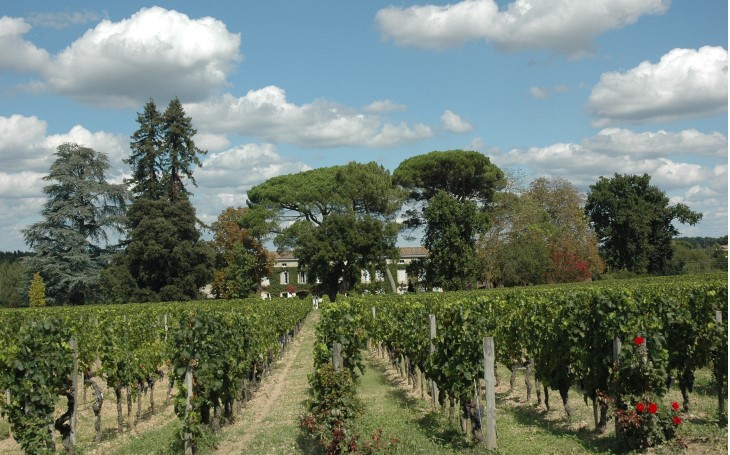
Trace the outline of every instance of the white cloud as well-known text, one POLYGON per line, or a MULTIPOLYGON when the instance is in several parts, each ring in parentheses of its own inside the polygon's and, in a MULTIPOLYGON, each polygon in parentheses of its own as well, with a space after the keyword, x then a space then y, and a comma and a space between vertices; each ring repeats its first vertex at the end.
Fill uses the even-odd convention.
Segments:
POLYGON ((0 69, 7 69, 20 72, 25 71, 33 71, 41 69, 48 63, 49 55, 46 51, 23 39, 22 36, 30 30, 31 26, 22 19, 4 16, 0 18, 0 50, 0 69))
POLYGON ((377 11, 376 20, 384 38, 393 40, 398 44, 430 49, 439 49, 460 45, 473 40, 485 40, 504 50, 511 51, 526 49, 546 49, 572 56, 578 56, 591 51, 594 38, 602 33, 633 23, 642 15, 664 13, 669 5, 669 0, 542 0, 514 0, 501 10, 495 0, 465 0, 454 4, 415 6, 404 8, 393 6, 377 11))
POLYGON ((48 160, 48 150, 41 145, 45 141, 47 125, 46 121, 40 120, 35 116, 27 117, 15 114, 8 117, 0 116, 0 157, 5 171, 20 170, 47 170, 50 164, 48 160))
POLYGON ((387 98, 386 100, 375 101, 371 103, 364 107, 365 112, 378 114, 379 113, 398 112, 407 110, 407 105, 395 103, 387 98))
POLYGON ((442 129, 449 132, 458 133, 465 133, 473 130, 474 128, 472 124, 467 121, 463 119, 458 115, 449 110, 446 110, 441 117, 442 125, 442 129))
POLYGON ((407 142, 413 142, 432 137, 433 133, 431 127, 421 123, 417 123, 412 127, 404 122, 397 124, 387 123, 383 124, 381 128, 374 137, 370 138, 366 142, 362 144, 371 147, 392 147, 407 142))
POLYGON ((662 57, 657 64, 646 61, 623 73, 617 72, 603 73, 599 82, 593 89, 587 104, 587 111, 599 118, 594 125, 603 126, 619 123, 635 123, 662 122, 707 116, 727 111, 728 87, 728 52, 723 48, 706 46, 698 50, 688 49, 673 49, 662 57))
POLYGON ((531 96, 536 99, 546 99, 552 93, 566 93, 570 91, 570 88, 564 85, 558 85, 553 87, 539 87, 535 86, 531 87, 529 91, 531 96))
POLYGON ((530 94, 533 98, 540 99, 544 99, 548 97, 549 93, 550 92, 546 89, 534 86, 530 88, 530 94))
POLYGON ((250 90, 245 96, 237 98, 228 93, 199 103, 185 104, 185 111, 195 119, 196 127, 205 134, 238 134, 258 137, 267 142, 296 144, 305 147, 317 147, 322 148, 344 146, 384 147, 431 137, 433 133, 430 127, 420 124, 410 126, 404 123, 394 124, 385 122, 380 116, 366 113, 324 100, 317 100, 309 104, 297 105, 287 100, 285 90, 275 86, 269 86, 258 90, 250 90))
POLYGON ((476 151, 483 151, 485 147, 485 145, 484 140, 480 137, 476 137, 466 146, 465 150, 476 151))
POLYGON ((587 188, 587 186, 596 182, 599 176, 611 176, 616 173, 621 174, 641 174, 646 173, 652 176, 652 182, 664 190, 675 190, 712 182, 717 185, 724 175, 715 168, 694 163, 677 161, 664 157, 657 157, 653 154, 633 153, 632 148, 644 149, 644 147, 636 143, 629 144, 629 149, 622 153, 617 149, 613 149, 608 152, 589 148, 592 140, 588 139, 583 144, 559 143, 544 147, 533 147, 525 149, 513 149, 507 152, 495 155, 493 161, 500 166, 529 168, 533 176, 564 177, 580 187, 587 188))
POLYGON ((0 193, 5 198, 20 198, 37 197, 40 193, 44 184, 42 179, 48 172, 23 171, 15 173, 0 172, 0 193))
POLYGON ((57 29, 62 29, 99 20, 101 16, 97 13, 89 11, 79 11, 75 12, 38 12, 30 13, 27 20, 34 26, 41 27, 45 27, 57 29))
MULTIPOLYGON (((240 34, 230 33, 223 22, 210 17, 192 19, 183 13, 158 7, 141 9, 130 17, 117 22, 103 20, 55 56, 49 58, 48 53, 21 38, 31 27, 23 20, 5 17, 0 19, 0 68, 8 68, 20 71, 39 71, 43 80, 24 84, 35 92, 43 89, 62 94, 95 105, 111 107, 138 107, 151 97, 160 100, 168 100, 176 96, 187 101, 199 100, 228 85, 228 75, 240 58, 240 34)), ((64 20, 85 20, 89 17, 72 15, 64 20)), ((40 17, 37 21, 47 20, 40 17)))
POLYGON ((67 142, 76 143, 83 146, 91 148, 98 152, 104 153, 107 157, 111 168, 108 174, 112 177, 125 171, 129 171, 129 166, 123 163, 122 160, 128 158, 130 154, 129 143, 129 138, 126 136, 102 131, 92 132, 80 125, 76 125, 70 129, 68 133, 47 136, 42 146, 53 153, 59 145, 67 142))
POLYGON ((638 156, 662 156, 684 154, 689 154, 715 156, 727 156, 728 148, 727 138, 723 134, 716 132, 705 134, 693 129, 684 130, 677 132, 673 132, 662 130, 637 133, 629 129, 607 128, 602 130, 595 136, 582 142, 585 147, 596 152, 605 153, 610 155, 627 154, 638 156))
POLYGON ((190 188, 195 193, 193 200, 197 208, 197 215, 205 222, 213 222, 224 209, 231 206, 244 206, 246 201, 246 192, 253 186, 275 176, 299 172, 311 169, 307 164, 281 156, 273 144, 244 144, 232 148, 223 152, 210 154, 204 158, 202 168, 196 169, 195 174, 198 188, 190 188))
POLYGON ((208 152, 215 152, 222 151, 230 147, 231 143, 225 134, 217 134, 197 133, 194 138, 197 147, 208 152))

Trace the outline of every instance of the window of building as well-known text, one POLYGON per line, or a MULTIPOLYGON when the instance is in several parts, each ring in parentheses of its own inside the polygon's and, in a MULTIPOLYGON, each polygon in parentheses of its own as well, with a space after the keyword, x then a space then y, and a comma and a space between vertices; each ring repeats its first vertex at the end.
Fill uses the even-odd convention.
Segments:
POLYGON ((306 284, 307 280, 306 272, 300 271, 298 273, 298 283, 301 284, 306 284))
POLYGON ((261 280, 261 286, 266 287, 270 285, 270 281, 268 277, 263 277, 261 280))
POLYGON ((400 269, 398 270, 397 271, 397 280, 399 284, 403 284, 407 283, 407 277, 406 270, 400 269))
POLYGON ((375 273, 375 281, 378 282, 383 282, 385 278, 384 277, 384 273, 380 270, 376 270, 375 273))
POLYGON ((280 275, 280 284, 289 284, 289 276, 288 271, 282 271, 280 275))

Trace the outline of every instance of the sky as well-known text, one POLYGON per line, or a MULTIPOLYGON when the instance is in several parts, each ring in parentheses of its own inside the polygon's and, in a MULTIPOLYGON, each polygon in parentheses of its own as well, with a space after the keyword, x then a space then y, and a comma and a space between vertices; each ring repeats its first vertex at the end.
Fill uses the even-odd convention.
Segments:
POLYGON ((118 183, 131 173, 122 160, 129 156, 129 137, 137 128, 136 115, 151 98, 162 112, 171 99, 178 96, 197 130, 196 145, 207 152, 194 174, 198 187, 189 186, 199 219, 211 223, 227 207, 245 205, 247 189, 272 177, 325 166, 374 161, 393 171, 404 159, 436 150, 475 149, 526 184, 539 177, 563 177, 585 194, 600 176, 647 173, 673 203, 683 203, 704 216, 696 226, 677 225, 682 236, 726 236, 728 221, 728 2, 724 0, 475 0, 423 3, 396 0, 344 2, 338 0, 241 2, 162 1, 158 2, 32 1, 0 3, 0 251, 27 250, 21 230, 40 220, 45 197, 42 190, 58 144, 75 142, 107 154, 111 165, 107 180, 118 183))

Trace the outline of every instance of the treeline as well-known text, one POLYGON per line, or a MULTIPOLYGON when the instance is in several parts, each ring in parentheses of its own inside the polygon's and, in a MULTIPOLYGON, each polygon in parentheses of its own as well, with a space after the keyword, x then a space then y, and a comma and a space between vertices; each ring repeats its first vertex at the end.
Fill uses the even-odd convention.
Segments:
POLYGON ((273 263, 263 246, 267 240, 293 253, 316 294, 336 298, 355 289, 362 270, 384 271, 387 260, 398 260, 397 239, 402 235, 418 238, 430 254, 408 268, 411 289, 457 290, 594 280, 608 272, 617 277, 620 273, 661 275, 708 270, 695 254, 672 240, 679 232, 673 223, 696 224, 703 216, 682 204, 671 205, 662 190, 650 184, 650 175, 617 175, 599 179, 584 196, 565 179, 538 178, 527 186, 492 163, 483 153, 460 150, 436 151, 405 159, 392 173, 377 163, 350 163, 271 178, 247 191, 247 207, 227 207, 212 226, 214 240, 204 241, 187 185, 197 185, 193 174, 205 152, 194 144, 195 131, 179 100, 174 98, 162 113, 151 99, 137 115, 138 129, 130 136, 131 155, 123 161, 131 167, 130 178, 117 185, 106 181, 109 164, 105 154, 75 143, 60 144, 47 176, 41 220, 22 231, 31 253, 3 272, 0 306, 24 306, 32 276, 43 285, 48 305, 169 301, 199 299, 200 289, 209 283, 216 298, 242 298, 262 290, 262 279, 271 273, 273 263), (679 262, 673 260, 675 249, 681 253, 679 262))

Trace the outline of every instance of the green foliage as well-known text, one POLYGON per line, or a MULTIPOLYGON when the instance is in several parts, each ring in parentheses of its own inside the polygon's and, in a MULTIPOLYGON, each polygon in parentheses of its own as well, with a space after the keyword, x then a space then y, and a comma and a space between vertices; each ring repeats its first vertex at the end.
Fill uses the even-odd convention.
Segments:
POLYGON ((26 242, 36 253, 22 259, 28 270, 39 271, 45 278, 49 304, 84 304, 94 300, 99 285, 101 269, 108 255, 108 229, 121 229, 126 193, 123 185, 107 184, 104 173, 109 169, 107 157, 103 154, 77 144, 65 143, 57 147, 56 158, 44 180, 51 182, 42 190, 48 197, 41 214, 43 219, 23 231, 26 242))
POLYGON ((315 373, 310 376, 310 387, 312 398, 308 401, 307 406, 309 413, 304 416, 301 424, 307 435, 317 441, 327 454, 335 454, 353 452, 352 448, 356 446, 357 437, 353 433, 352 428, 353 420, 362 412, 363 404, 357 396, 357 384, 351 374, 345 369, 336 372, 332 364, 326 363, 317 367, 315 373))
POLYGON ((672 241, 673 253, 672 261, 669 266, 669 273, 705 273, 715 270, 727 270, 727 253, 720 248, 720 243, 723 239, 703 237, 705 238, 679 238, 672 241))
POLYGON ((42 278, 40 274, 36 272, 33 276, 30 287, 29 292, 29 307, 45 307, 46 305, 45 285, 42 278))
POLYGON ((443 191, 438 191, 429 202, 428 206, 424 210, 424 218, 426 222, 426 226, 423 244, 430 252, 429 257, 425 260, 426 280, 429 285, 441 287, 446 290, 455 290, 475 287, 475 245, 476 237, 486 225, 486 219, 484 214, 480 213, 475 202, 470 200, 460 201, 455 197, 443 191))
POLYGON ((430 252, 430 257, 425 263, 427 285, 443 287, 450 290, 470 288, 474 285, 476 275, 475 264, 476 258, 475 247, 477 236, 488 227, 487 209, 494 197, 495 192, 504 186, 504 174, 484 155, 475 151, 452 150, 448 151, 436 151, 404 160, 393 173, 393 181, 407 192, 407 200, 413 205, 406 212, 405 228, 415 229, 425 225, 424 245, 430 252))
POLYGON ((702 218, 702 214, 692 211, 684 204, 669 205, 669 200, 659 188, 650 184, 650 176, 646 174, 641 176, 616 174, 611 178, 600 177, 598 181, 590 187, 585 210, 596 230, 605 260, 611 270, 625 269, 637 273, 663 274, 668 272, 673 253, 670 240, 679 233, 672 223, 675 219, 682 223, 694 225, 702 218))
POLYGON ((727 274, 603 282, 577 285, 495 290, 463 293, 419 294, 404 296, 369 296, 367 300, 360 298, 350 299, 348 303, 359 310, 368 335, 395 352, 411 359, 450 396, 464 401, 482 367, 481 341, 484 336, 494 336, 498 362, 511 366, 533 358, 538 380, 566 394, 572 383, 579 383, 586 394, 608 410, 606 399, 612 395, 619 398, 619 409, 626 409, 625 404, 649 399, 655 402, 666 393, 668 375, 685 364, 690 371, 712 365, 720 384, 725 384, 727 376, 727 341, 726 324, 715 321, 715 312, 727 312, 727 274), (437 327, 433 354, 429 353, 428 314, 435 314, 437 327), (644 335, 648 349, 643 355, 631 344, 639 333, 644 335), (617 337, 624 342, 617 366, 613 359, 613 340, 617 337), (373 306, 377 317, 370 315, 373 306))
POLYGON ((162 158, 162 116, 157 110, 155 102, 151 99, 144 105, 144 112, 136 115, 139 128, 131 137, 130 148, 132 152, 129 158, 125 159, 125 163, 130 165, 132 169, 132 175, 128 182, 132 184, 132 191, 136 196, 154 199, 159 199, 163 194, 161 179, 164 173, 162 158))
POLYGON ((309 377, 311 399, 307 403, 308 414, 303 417, 301 424, 307 435, 319 442, 326 452, 332 454, 356 452, 358 436, 352 430, 353 421, 361 413, 363 405, 357 394, 357 379, 356 368, 363 374, 362 351, 365 347, 365 334, 362 311, 346 302, 323 305, 320 323, 317 328, 314 355, 315 372, 309 377), (341 344, 342 367, 337 371, 333 365, 333 347, 335 343, 341 344))
POLYGON ((13 346, 0 357, 0 389, 10 391, 11 402, 4 404, 3 410, 11 425, 14 436, 26 453, 52 453, 54 448, 52 437, 48 427, 53 423, 55 405, 59 395, 69 395, 72 360, 68 342, 70 335, 68 329, 58 318, 48 317, 36 320, 27 320, 18 328, 19 332, 13 346))
POLYGON ((26 272, 24 267, 20 261, 0 261, 0 307, 18 307, 24 305, 24 300, 21 293, 21 289, 25 283, 25 276, 26 272))
POLYGON ((250 211, 242 218, 242 226, 260 231, 262 226, 277 226, 270 229, 278 234, 274 242, 280 250, 294 250, 301 269, 307 272, 310 280, 314 281, 318 278, 322 283, 321 290, 334 300, 339 292, 345 292, 353 286, 362 268, 384 267, 385 258, 394 256, 398 227, 394 220, 395 213, 400 205, 401 192, 393 186, 388 171, 374 162, 364 164, 352 162, 346 165, 323 168, 272 178, 248 191, 250 211), (266 221, 262 222, 264 212, 266 221))
POLYGON ((488 203, 493 199, 494 193, 504 185, 504 176, 501 170, 490 162, 489 158, 481 153, 474 151, 451 150, 449 151, 436 151, 412 157, 403 161, 393 173, 393 178, 397 185, 401 186, 408 191, 408 199, 415 201, 429 201, 440 191, 446 192, 460 201, 474 200, 480 203, 488 203))
POLYGON ((212 249, 202 240, 196 226, 195 210, 187 198, 181 197, 174 202, 138 198, 131 205, 128 216, 131 227, 125 260, 131 274, 136 280, 139 290, 133 299, 137 301, 160 301, 188 300, 197 298, 199 289, 211 281, 214 256, 212 249))
POLYGON ((267 277, 271 273, 272 262, 260 241, 247 229, 241 228, 239 221, 248 209, 228 207, 219 216, 217 222, 213 224, 214 238, 211 244, 216 253, 216 269, 212 285, 213 294, 220 298, 245 298, 258 290, 263 277, 267 277))
POLYGON ((232 400, 240 396, 245 378, 259 379, 262 370, 278 352, 283 334, 291 333, 303 320, 311 306, 305 301, 280 299, 263 304, 258 299, 249 301, 168 303, 137 305, 66 307, 52 307, 35 310, 0 310, 0 390, 10 389, 12 400, 10 406, 0 399, 0 407, 15 426, 13 434, 27 436, 36 449, 24 449, 30 453, 44 453, 43 445, 49 440, 48 425, 59 395, 65 395, 70 384, 71 356, 68 341, 71 334, 78 339, 80 368, 88 374, 99 374, 115 392, 127 387, 133 396, 138 393, 140 384, 152 384, 159 376, 159 371, 165 363, 173 366, 173 375, 181 397, 185 398, 184 375, 188 364, 193 367, 195 393, 190 424, 197 422, 200 436, 204 438, 210 416, 209 407, 219 404, 226 418, 231 418, 232 400), (167 333, 163 324, 164 316, 167 316, 167 333))
POLYGON ((180 195, 189 196, 190 194, 185 188, 183 179, 187 178, 197 187, 192 171, 194 166, 203 166, 198 155, 203 155, 207 152, 196 147, 193 138, 197 132, 192 126, 192 119, 186 115, 179 99, 173 98, 162 116, 162 132, 161 157, 163 168, 163 186, 167 189, 169 200, 175 202, 180 195))
POLYGON ((604 271, 604 264, 599 254, 597 238, 583 210, 583 198, 576 188, 563 179, 539 178, 531 183, 527 189, 519 192, 502 192, 497 195, 492 206, 493 210, 491 227, 480 238, 477 244, 477 251, 480 279, 494 286, 504 285, 509 286, 580 281, 596 278, 604 271))

